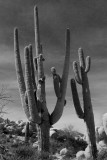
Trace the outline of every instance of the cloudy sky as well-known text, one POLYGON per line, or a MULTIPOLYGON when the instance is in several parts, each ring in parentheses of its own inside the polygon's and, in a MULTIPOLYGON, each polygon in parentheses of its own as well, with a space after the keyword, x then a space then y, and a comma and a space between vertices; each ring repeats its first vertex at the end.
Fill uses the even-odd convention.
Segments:
MULTIPOLYGON (((21 104, 18 89, 15 70, 14 59, 13 36, 13 31, 16 26, 19 28, 19 34, 20 46, 22 61, 23 63, 23 51, 24 47, 30 43, 32 43, 34 50, 35 55, 34 40, 34 28, 33 9, 36 4, 39 9, 39 16, 40 26, 41 40, 43 45, 43 49, 44 55, 46 60, 44 65, 45 69, 46 79, 46 85, 47 103, 50 113, 53 110, 56 102, 56 99, 53 87, 51 74, 50 69, 54 65, 58 71, 61 75, 63 63, 65 51, 65 34, 66 28, 70 27, 71 33, 71 51, 70 68, 68 86, 66 100, 67 98, 67 104, 64 109, 64 113, 59 122, 54 125, 54 127, 61 128, 69 125, 69 124, 73 125, 77 129, 84 130, 85 126, 82 120, 79 119, 75 113, 70 88, 70 79, 74 77, 72 67, 72 63, 74 60, 78 60, 78 56, 77 51, 79 47, 82 47, 86 56, 88 55, 91 56, 92 60, 91 70, 88 75, 89 76, 90 88, 92 97, 92 101, 94 112, 96 125, 100 125, 103 113, 107 112, 107 1, 105 0, 52 0, 4 0, 0 0, 0 84, 6 86, 7 90, 6 92, 11 95, 14 102, 9 104, 6 109, 8 113, 4 117, 8 117, 13 120, 22 119, 26 120, 21 104)), ((81 90, 81 86, 78 86, 81 102, 82 102, 81 90)))

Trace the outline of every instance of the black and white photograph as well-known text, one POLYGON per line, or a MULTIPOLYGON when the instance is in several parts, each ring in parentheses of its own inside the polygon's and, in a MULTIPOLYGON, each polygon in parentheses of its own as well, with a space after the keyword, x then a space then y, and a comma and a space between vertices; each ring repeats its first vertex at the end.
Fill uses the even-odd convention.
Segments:
POLYGON ((107 1, 105 0, 0 0, 0 160, 107 160, 107 1))

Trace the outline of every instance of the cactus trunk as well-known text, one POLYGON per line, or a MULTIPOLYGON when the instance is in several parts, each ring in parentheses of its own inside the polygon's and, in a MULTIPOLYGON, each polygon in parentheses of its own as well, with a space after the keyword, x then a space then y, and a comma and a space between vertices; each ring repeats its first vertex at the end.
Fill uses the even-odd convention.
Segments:
POLYGON ((38 151, 40 152, 44 151, 42 152, 49 152, 50 143, 49 142, 49 137, 50 127, 50 123, 49 122, 45 122, 40 125, 37 125, 37 129, 38 143, 38 151))
POLYGON ((89 146, 91 147, 93 158, 96 158, 97 154, 96 140, 95 131, 94 115, 93 112, 91 100, 90 93, 89 85, 87 75, 88 74, 84 73, 86 74, 82 73, 82 81, 84 82, 82 86, 83 96, 83 101, 84 105, 83 103, 84 109, 84 120, 86 124, 87 128, 88 140, 89 146))

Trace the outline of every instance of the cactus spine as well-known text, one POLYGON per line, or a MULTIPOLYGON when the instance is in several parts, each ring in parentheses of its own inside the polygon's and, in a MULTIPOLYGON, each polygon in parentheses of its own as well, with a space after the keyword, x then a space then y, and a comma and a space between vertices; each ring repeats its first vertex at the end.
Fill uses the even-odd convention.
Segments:
MULTIPOLYGON (((60 96, 61 97, 57 96, 57 100, 55 108, 51 115, 49 113, 47 107, 46 101, 45 84, 45 78, 43 64, 44 60, 45 60, 43 56, 42 46, 40 42, 39 28, 38 9, 37 7, 34 7, 34 11, 35 41, 36 57, 33 58, 32 50, 32 46, 30 45, 26 47, 25 47, 24 51, 25 63, 25 79, 23 75, 23 74, 21 61, 19 47, 18 35, 18 31, 17 27, 14 31, 14 45, 15 59, 15 63, 17 79, 19 85, 19 89, 21 100, 22 106, 29 121, 36 124, 37 128, 38 140, 38 149, 40 152, 43 151, 49 151, 49 133, 51 125, 55 124, 60 118, 62 116, 65 100, 68 76, 69 69, 70 51, 70 33, 69 29, 67 29, 66 36, 66 52, 64 65, 63 72, 60 85, 59 87, 60 91, 60 96)), ((54 84, 56 87, 56 82, 54 84)))
POLYGON ((96 158, 97 156, 97 149, 96 144, 95 129, 94 118, 92 106, 89 85, 87 74, 89 72, 91 63, 91 60, 89 56, 86 59, 86 63, 85 61, 83 51, 80 47, 78 51, 79 56, 79 60, 81 76, 79 75, 79 71, 77 62, 75 60, 73 63, 73 67, 75 78, 78 84, 82 85, 83 102, 83 107, 82 109, 80 103, 77 90, 76 83, 74 79, 71 79, 71 87, 73 99, 75 109, 77 114, 79 118, 84 119, 85 123, 86 123, 88 136, 88 141, 93 158, 96 158))

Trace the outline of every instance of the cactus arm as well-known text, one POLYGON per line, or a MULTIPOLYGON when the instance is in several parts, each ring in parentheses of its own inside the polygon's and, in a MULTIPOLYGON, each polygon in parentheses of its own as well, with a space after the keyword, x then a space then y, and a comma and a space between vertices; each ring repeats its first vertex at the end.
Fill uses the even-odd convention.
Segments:
POLYGON ((35 65, 35 66, 37 70, 37 78, 39 82, 38 84, 39 88, 42 88, 38 90, 40 91, 37 91, 37 97, 38 101, 42 102, 42 99, 44 103, 43 107, 44 105, 44 110, 47 110, 46 105, 46 99, 45 94, 46 96, 45 89, 45 79, 43 65, 44 57, 43 59, 42 48, 42 44, 41 46, 40 41, 39 26, 39 22, 38 13, 38 9, 36 5, 34 8, 34 20, 35 34, 35 38, 36 54, 36 58, 37 58, 35 62, 36 62, 35 65))
POLYGON ((29 109, 30 115, 30 120, 38 124, 41 123, 41 120, 38 114, 38 112, 34 96, 33 86, 31 82, 32 78, 31 80, 31 72, 30 63, 29 56, 30 58, 29 54, 29 50, 28 47, 25 47, 24 53, 25 55, 25 75, 26 89, 28 100, 29 109))
POLYGON ((61 94, 61 98, 59 99, 57 99, 56 105, 54 110, 50 116, 51 125, 52 124, 54 124, 59 120, 62 115, 64 106, 65 97, 66 93, 67 84, 69 69, 70 53, 70 31, 71 30, 67 29, 66 36, 66 52, 64 65, 62 77, 62 80, 60 88, 61 94))
POLYGON ((61 98, 61 94, 60 89, 59 79, 58 75, 54 76, 53 77, 54 89, 55 93, 57 98, 61 98))
POLYGON ((73 69, 76 81, 77 81, 77 83, 81 85, 82 83, 82 81, 79 74, 77 62, 75 60, 73 63, 73 69))
POLYGON ((61 89, 61 95, 64 100, 65 100, 66 91, 68 78, 69 70, 70 55, 70 31, 71 30, 67 29, 66 34, 66 52, 64 64, 63 72, 62 76, 61 89))
POLYGON ((21 94, 25 94, 26 89, 24 79, 22 68, 21 60, 20 56, 19 45, 18 34, 18 30, 16 27, 14 30, 14 47, 15 57, 15 61, 16 73, 19 86, 20 95, 21 94))
POLYGON ((36 53, 36 57, 38 57, 38 56, 41 52, 40 38, 39 31, 39 22, 38 13, 38 9, 36 5, 34 8, 34 20, 35 34, 35 39, 36 53))
POLYGON ((53 75, 53 78, 54 90, 57 98, 61 98, 60 86, 61 80, 60 76, 56 73, 56 70, 54 66, 53 68, 52 66, 51 71, 53 75))
POLYGON ((86 59, 86 64, 85 73, 88 73, 90 71, 91 61, 91 57, 87 56, 86 59))
POLYGON ((73 100, 74 106, 77 114, 79 118, 84 119, 84 114, 82 109, 80 103, 77 90, 76 84, 74 79, 71 79, 71 88, 73 100))
POLYGON ((85 69, 85 62, 83 50, 82 48, 79 48, 78 51, 79 58, 80 66, 81 67, 84 69, 85 69))
POLYGON ((30 43, 29 48, 30 59, 31 71, 32 81, 34 89, 35 90, 37 90, 35 79, 35 75, 34 68, 33 59, 32 46, 30 43))
POLYGON ((21 61, 19 47, 18 33, 18 29, 16 27, 14 30, 14 46, 15 60, 15 64, 17 79, 19 87, 19 91, 21 100, 22 106, 27 117, 29 119, 30 116, 29 111, 28 105, 26 105, 25 98, 26 87, 25 84, 23 73, 21 61))

